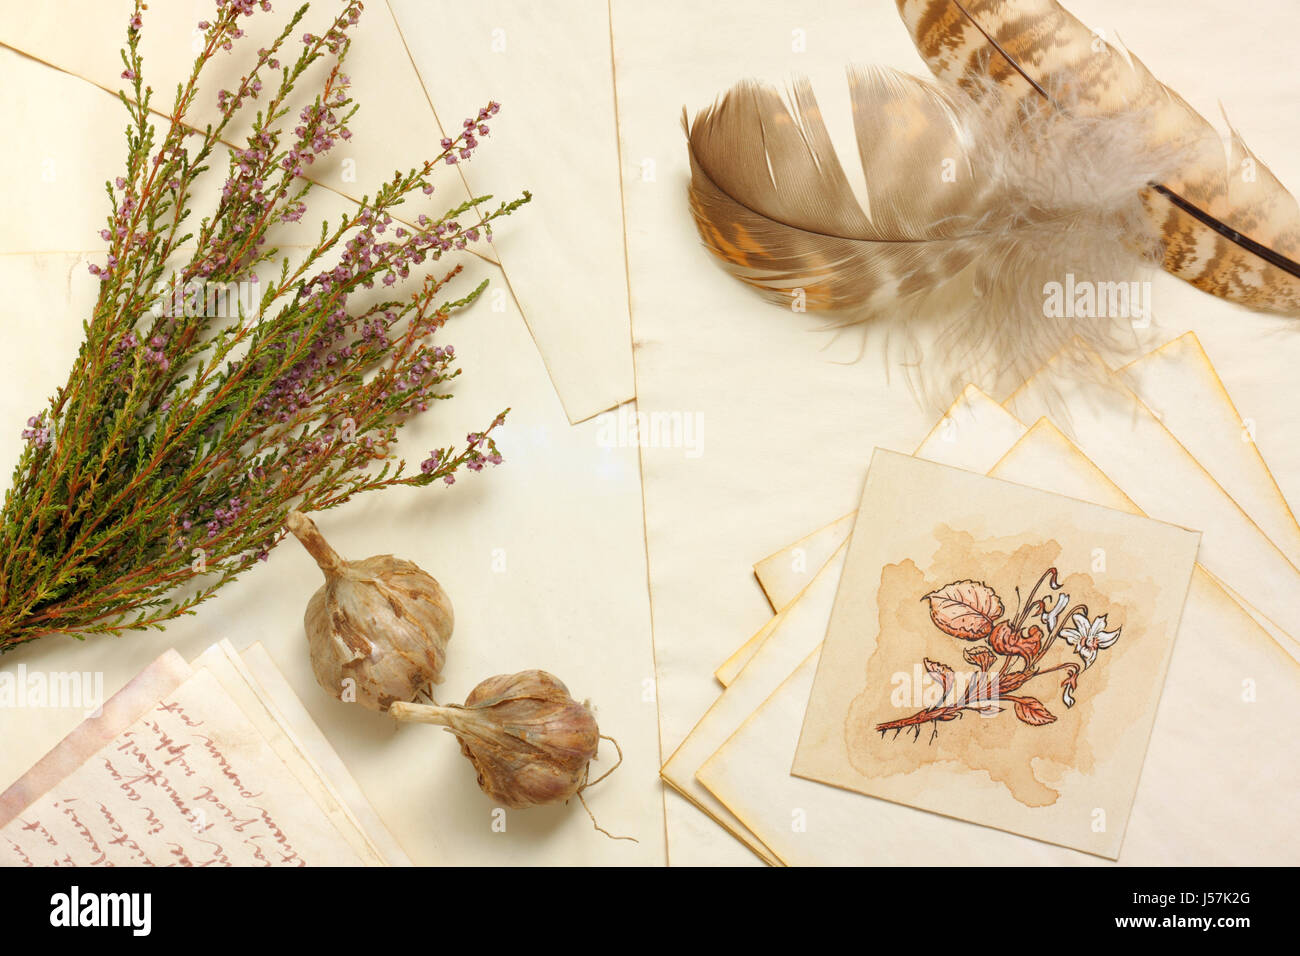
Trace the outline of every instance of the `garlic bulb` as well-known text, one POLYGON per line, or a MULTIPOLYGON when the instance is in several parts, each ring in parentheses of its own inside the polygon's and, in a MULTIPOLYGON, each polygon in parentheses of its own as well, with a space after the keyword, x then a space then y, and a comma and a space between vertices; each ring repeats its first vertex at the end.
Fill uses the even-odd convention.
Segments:
POLYGON ((384 554, 357 561, 345 561, 329 546, 311 519, 297 511, 289 513, 285 524, 311 554, 325 575, 326 583, 310 598, 304 618, 314 673, 322 688, 343 701, 357 701, 372 709, 385 711, 394 701, 411 700, 426 684, 440 682, 447 644, 454 624, 452 605, 439 583, 413 563, 384 554))
POLYGON ((444 726, 460 740, 463 753, 476 767, 480 789, 502 806, 515 809, 566 801, 588 785, 588 765, 596 754, 601 734, 590 709, 573 699, 562 682, 544 671, 532 670, 493 677, 477 685, 463 704, 441 707, 402 702, 393 704, 389 714, 398 720, 424 722, 444 726))

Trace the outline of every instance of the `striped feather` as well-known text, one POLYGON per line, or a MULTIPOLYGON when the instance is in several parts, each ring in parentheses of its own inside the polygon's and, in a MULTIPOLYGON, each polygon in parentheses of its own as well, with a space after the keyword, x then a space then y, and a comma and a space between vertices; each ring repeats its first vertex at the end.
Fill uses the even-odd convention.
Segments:
POLYGON ((1075 110, 1098 118, 1117 117, 1136 111, 1149 118, 1140 133, 1148 149, 1174 148, 1182 159, 1160 182, 1142 191, 1147 219, 1161 242, 1162 267, 1204 291, 1259 310, 1300 316, 1300 205, 1230 127, 1227 141, 1177 94, 1159 82, 1136 57, 1113 48, 1053 0, 895 0, 916 47, 938 79, 971 90, 974 96, 995 88, 1004 107, 1014 110, 1035 99, 1062 94, 1075 110))

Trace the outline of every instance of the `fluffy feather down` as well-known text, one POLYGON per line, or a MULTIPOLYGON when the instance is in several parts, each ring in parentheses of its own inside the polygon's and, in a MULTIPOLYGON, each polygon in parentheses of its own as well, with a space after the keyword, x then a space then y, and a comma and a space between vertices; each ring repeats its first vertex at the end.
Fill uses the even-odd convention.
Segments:
POLYGON ((697 116, 688 129, 692 175, 689 191, 695 222, 706 245, 735 276, 786 307, 802 295, 808 309, 835 313, 846 324, 898 313, 916 330, 919 320, 939 319, 943 327, 936 343, 942 366, 927 360, 921 384, 929 399, 941 404, 969 381, 997 391, 1017 383, 1076 338, 1099 351, 1114 347, 1116 337, 1130 331, 1133 315, 1102 307, 1097 316, 1053 314, 1046 291, 1051 283, 1092 283, 1107 290, 1136 279, 1143 260, 1155 261, 1161 245, 1144 207, 1143 189, 1168 174, 1181 160, 1180 146, 1138 147, 1147 115, 1140 110, 1100 118, 1061 105, 1061 98, 1009 101, 997 85, 936 85, 890 69, 854 68, 848 74, 856 140, 868 191, 868 210, 854 197, 807 81, 796 81, 788 101, 772 88, 743 82, 697 116))

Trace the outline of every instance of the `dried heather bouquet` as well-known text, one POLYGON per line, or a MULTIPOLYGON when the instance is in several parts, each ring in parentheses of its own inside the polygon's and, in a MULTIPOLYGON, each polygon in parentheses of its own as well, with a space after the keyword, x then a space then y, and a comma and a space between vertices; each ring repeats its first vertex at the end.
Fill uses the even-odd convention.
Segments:
POLYGON ((122 56, 130 92, 120 96, 129 113, 127 169, 108 187, 112 210, 102 235, 109 246, 106 264, 90 266, 102 286, 69 378, 23 432, 27 442, 4 502, 0 547, 0 651, 51 633, 82 634, 151 627, 187 612, 256 563, 280 540, 287 512, 330 508, 359 493, 399 485, 451 484, 462 466, 477 471, 501 460, 491 435, 505 413, 457 447, 434 450, 416 473, 393 461, 396 429, 432 404, 455 374, 453 349, 429 343, 449 314, 477 298, 483 285, 449 302, 442 291, 460 267, 427 275, 414 295, 384 299, 387 287, 475 240, 530 197, 490 207, 475 198, 434 219, 420 213, 408 227, 394 222, 393 212, 407 197, 431 194, 434 167, 468 159, 498 107, 490 103, 424 165, 394 176, 335 225, 323 223, 318 238, 294 264, 267 241, 272 230, 302 219, 311 184, 302 176, 332 145, 351 136, 347 124, 355 111, 342 65, 363 4, 348 1, 323 35, 298 34, 307 6, 299 9, 232 88, 216 94, 218 115, 200 130, 187 122, 205 68, 215 57, 248 47, 242 23, 271 9, 269 1, 217 0, 212 20, 199 23, 204 45, 169 114, 157 114, 143 80, 139 44, 144 4, 137 0, 122 56), (257 104, 243 147, 232 148, 220 195, 210 195, 195 183, 226 148, 223 134, 257 104), (211 315, 211 289, 251 288, 258 293, 219 315, 211 315), (290 104, 290 93, 315 78, 322 87, 300 113, 290 104), (215 207, 194 227, 186 226, 200 196, 215 207))

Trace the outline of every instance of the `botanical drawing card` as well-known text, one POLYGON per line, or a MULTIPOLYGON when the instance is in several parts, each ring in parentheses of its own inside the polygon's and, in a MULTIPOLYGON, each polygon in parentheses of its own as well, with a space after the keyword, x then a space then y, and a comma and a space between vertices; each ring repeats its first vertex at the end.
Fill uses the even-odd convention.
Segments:
POLYGON ((1131 807, 1198 547, 1198 532, 877 449, 874 455, 794 762, 794 775, 1116 859, 1131 807))

